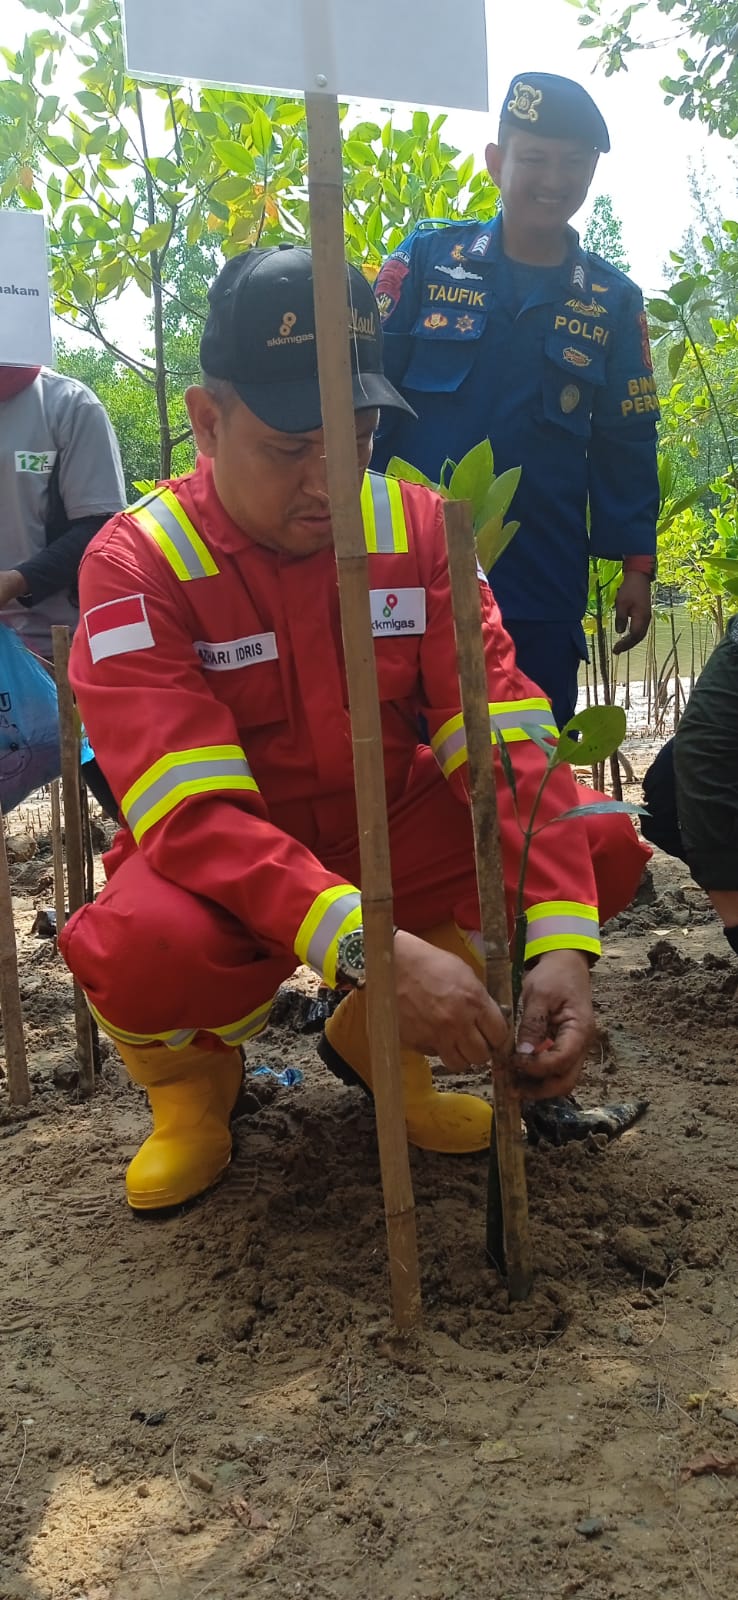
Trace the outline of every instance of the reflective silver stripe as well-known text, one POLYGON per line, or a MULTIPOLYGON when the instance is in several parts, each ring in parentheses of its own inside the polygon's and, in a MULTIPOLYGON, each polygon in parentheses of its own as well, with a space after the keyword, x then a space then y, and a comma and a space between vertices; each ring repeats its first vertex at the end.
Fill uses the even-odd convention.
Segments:
POLYGON ((323 971, 325 960, 330 947, 347 916, 361 906, 361 897, 358 892, 349 891, 332 902, 323 914, 310 940, 306 954, 306 963, 319 972, 323 971))
MULTIPOLYGON (((511 711, 490 714, 491 741, 496 744, 498 731, 505 741, 507 732, 520 732, 522 738, 530 737, 527 730, 532 727, 538 728, 544 733, 555 735, 557 731, 552 715, 533 710, 511 711)), ((434 753, 441 768, 445 770, 448 763, 458 754, 466 751, 466 736, 463 724, 438 745, 434 747, 434 753)))
POLYGON ((389 492, 385 476, 369 473, 369 481, 374 511, 376 532, 376 553, 395 553, 395 541, 389 492))
POLYGON ((556 732, 556 727, 552 712, 546 713, 534 710, 527 710, 519 711, 512 710, 490 714, 490 724, 493 734, 496 728, 503 730, 508 729, 520 729, 524 730, 530 727, 538 727, 544 732, 556 732))
POLYGON ((245 758, 208 758, 174 765, 153 781, 125 810, 126 821, 133 834, 148 813, 163 800, 180 788, 202 779, 208 779, 245 777, 252 779, 253 775, 245 758))
POLYGON ((246 1017, 228 1026, 210 1030, 216 1034, 224 1042, 236 1045, 253 1036, 263 1030, 267 1023, 273 1006, 273 998, 257 1009, 246 1017))
POLYGON ((206 577, 212 575, 196 552, 191 542, 171 510, 163 501, 160 495, 153 495, 150 499, 139 503, 139 506, 133 509, 133 515, 139 509, 145 509, 150 517, 157 523, 172 543, 190 579, 206 577))
POLYGON ((191 578, 205 577, 209 575, 207 569, 196 553, 179 523, 168 507, 159 499, 156 504, 150 504, 148 508, 149 513, 159 524, 170 539, 191 578))
POLYGON ((446 739, 435 751, 436 760, 443 769, 451 758, 462 750, 466 750, 466 738, 465 729, 463 725, 446 739))
POLYGON ((599 938, 599 926, 597 920, 583 916, 567 915, 554 915, 529 921, 527 930, 526 943, 532 943, 558 936, 584 937, 595 940, 599 938))

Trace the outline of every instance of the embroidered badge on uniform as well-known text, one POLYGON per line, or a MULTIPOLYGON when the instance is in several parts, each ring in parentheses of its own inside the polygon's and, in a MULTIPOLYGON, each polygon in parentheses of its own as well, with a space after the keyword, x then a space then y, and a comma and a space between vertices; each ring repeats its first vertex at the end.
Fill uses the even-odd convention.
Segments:
POLYGON ((543 91, 525 83, 521 80, 515 84, 512 98, 508 101, 507 110, 516 116, 521 120, 536 123, 539 119, 538 109, 543 99, 543 91))
POLYGON ((568 414, 572 412, 578 405, 581 397, 581 393, 578 387, 573 384, 568 384, 562 390, 560 396, 560 406, 563 413, 568 414))
POLYGON ((572 271, 571 280, 571 286, 584 291, 585 287, 585 275, 583 266, 579 263, 575 263, 572 271))
POLYGON ((452 249, 450 253, 453 260, 457 262, 463 260, 464 250, 463 244, 459 242, 452 249))
POLYGON ((457 317, 455 326, 460 333, 465 334, 475 328, 475 319, 467 315, 457 317))
POLYGON ((375 288, 377 302, 382 320, 386 320, 399 301, 403 283, 410 271, 408 263, 397 255, 389 258, 380 272, 376 281, 375 288))
POLYGON ((650 344, 647 315, 644 311, 639 314, 639 322, 641 334, 641 352, 644 365, 649 373, 653 372, 653 362, 650 344))
POLYGON ((471 256, 482 257, 486 256, 490 246, 492 235, 488 230, 477 237, 467 253, 471 256))
POLYGON ((564 359, 572 365, 582 368, 588 367, 591 363, 591 358, 583 352, 573 347, 566 347, 562 353, 564 359))
POLYGON ((93 664, 115 656, 153 647, 155 643, 147 612, 145 599, 142 593, 120 598, 94 607, 83 615, 93 664))
POLYGON ((425 318, 423 323, 424 327, 434 331, 444 328, 448 326, 448 318, 440 313, 433 313, 425 318))
POLYGON ((607 315, 607 308, 599 304, 596 300, 586 303, 575 298, 566 301, 566 307, 576 312, 583 316, 594 318, 607 315))
POLYGON ((453 267, 438 265, 435 270, 457 280, 484 281, 482 276, 469 271, 459 264, 453 267))

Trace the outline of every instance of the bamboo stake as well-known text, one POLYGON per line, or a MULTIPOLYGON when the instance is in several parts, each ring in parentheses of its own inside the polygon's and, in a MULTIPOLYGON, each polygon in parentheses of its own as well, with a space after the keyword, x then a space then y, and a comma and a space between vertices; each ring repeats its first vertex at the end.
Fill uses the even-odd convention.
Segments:
POLYGON ((59 779, 53 779, 50 785, 52 854, 54 878, 54 892, 57 939, 64 926, 66 919, 66 899, 60 794, 59 779))
MULTIPOLYGON (((68 673, 70 642, 68 627, 54 626, 52 630, 53 653, 59 712, 64 830, 67 870, 68 901, 70 914, 85 904, 85 888, 80 789, 80 744, 77 719, 68 673)), ((78 1092, 81 1098, 88 1098, 94 1093, 94 1062, 92 1042, 91 1020, 83 992, 74 979, 74 1008, 79 1074, 78 1092)))
POLYGON ((460 690, 466 740, 478 890, 487 990, 509 1019, 507 1046, 492 1056, 496 1158, 490 1161, 490 1204, 488 1208, 488 1251, 506 1273, 511 1300, 526 1300, 533 1283, 527 1194, 519 1099, 511 1075, 513 998, 494 767, 489 723, 487 675, 482 633, 478 572, 470 507, 466 502, 449 502, 444 508, 460 690), (494 1220, 499 1193, 502 1212, 504 1260, 500 1262, 498 1241, 490 1238, 489 1222, 494 1220))
POLYGON ((5 1058, 9 1103, 13 1106, 27 1105, 31 1099, 31 1088, 28 1073, 22 1009, 18 977, 17 950, 10 879, 5 837, 4 817, 0 805, 0 1007, 4 1034, 5 1058))
POLYGON ((367 1009, 378 1141, 388 1241, 392 1310, 397 1327, 405 1330, 419 1323, 421 1307, 414 1201, 409 1164, 401 1081, 400 1044, 394 977, 392 890, 382 737, 368 587, 368 564, 360 506, 347 314, 347 273, 344 248, 343 173, 337 98, 307 93, 306 106, 309 147, 309 195, 317 344, 328 485, 339 585, 341 619, 350 708, 361 868, 361 884, 367 982, 367 1009))

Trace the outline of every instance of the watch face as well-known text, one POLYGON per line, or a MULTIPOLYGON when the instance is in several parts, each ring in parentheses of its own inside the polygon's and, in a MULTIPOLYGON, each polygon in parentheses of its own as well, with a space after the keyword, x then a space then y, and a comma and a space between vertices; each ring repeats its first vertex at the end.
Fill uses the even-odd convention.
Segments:
POLYGON ((343 936, 339 942, 339 962, 342 969, 351 972, 357 971, 363 973, 365 969, 363 930, 358 929, 343 936))

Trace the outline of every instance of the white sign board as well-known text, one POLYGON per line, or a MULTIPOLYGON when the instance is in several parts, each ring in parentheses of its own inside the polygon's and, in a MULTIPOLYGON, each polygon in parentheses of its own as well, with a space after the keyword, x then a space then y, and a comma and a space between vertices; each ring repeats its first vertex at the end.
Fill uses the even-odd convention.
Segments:
POLYGON ((194 79, 207 84, 300 94, 307 90, 346 97, 425 106, 475 110, 488 110, 487 53, 484 0, 373 0, 368 4, 352 0, 123 0, 127 63, 132 76, 175 81, 194 79))
POLYGON ((0 211, 0 365, 36 366, 52 364, 53 354, 50 319, 47 246, 44 219, 39 213, 0 211))

